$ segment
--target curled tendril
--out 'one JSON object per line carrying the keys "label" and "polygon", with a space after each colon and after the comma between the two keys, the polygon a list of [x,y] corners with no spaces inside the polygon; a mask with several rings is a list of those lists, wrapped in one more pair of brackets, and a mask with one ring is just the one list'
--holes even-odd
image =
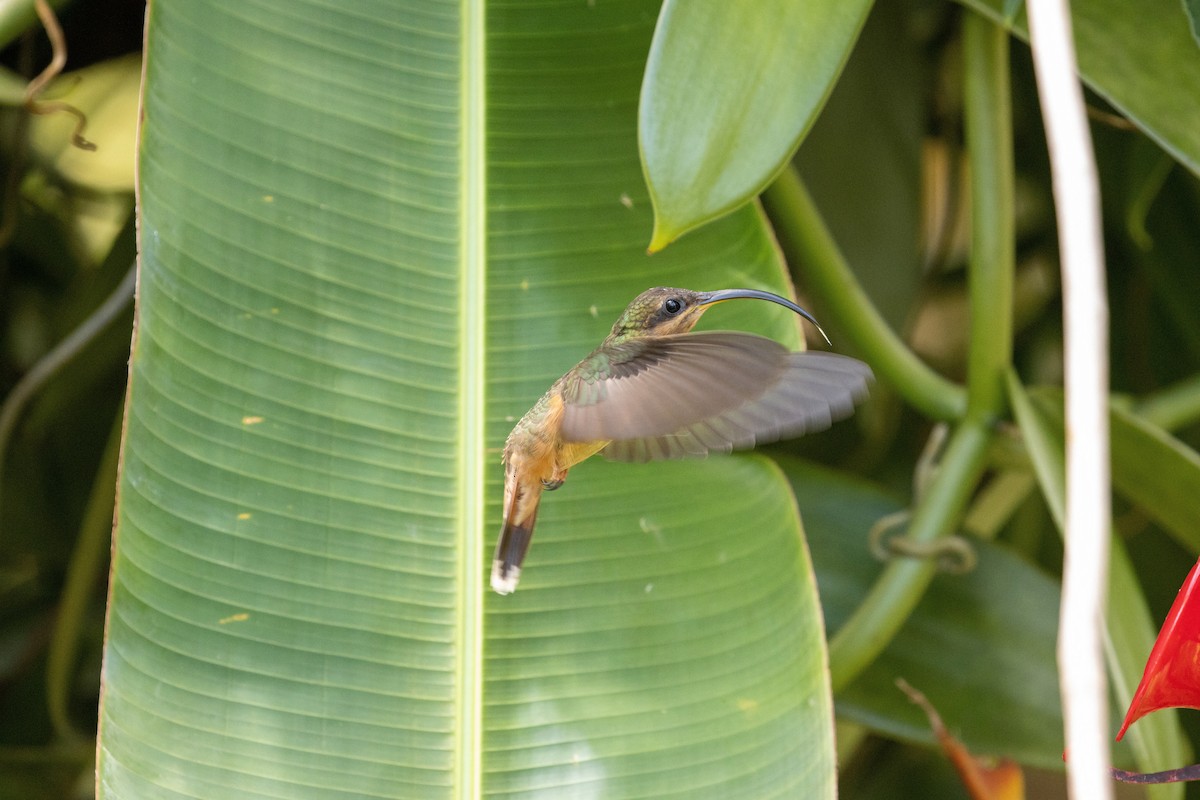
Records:
{"label": "curled tendril", "polygon": [[974,569],[978,559],[973,546],[965,538],[956,535],[946,536],[927,542],[915,541],[898,532],[898,528],[910,521],[910,512],[903,510],[881,517],[871,528],[868,535],[868,543],[873,556],[882,561],[900,557],[936,560],[937,568],[941,571],[950,574],[964,574]]}
{"label": "curled tendril", "polygon": [[[868,546],[873,556],[880,561],[888,561],[896,557],[936,560],[937,570],[950,574],[963,574],[974,569],[977,563],[977,554],[969,541],[958,535],[943,536],[931,541],[915,541],[897,530],[911,520],[910,510],[902,510],[880,517],[868,532]],[[939,466],[938,461],[947,438],[948,426],[940,424],[933,429],[918,461],[913,480],[914,493],[918,498],[923,495]]]}
{"label": "curled tendril", "polygon": [[87,124],[87,117],[81,110],[63,101],[41,101],[38,97],[50,81],[61,73],[66,63],[67,55],[65,37],[56,17],[46,0],[35,0],[35,7],[37,14],[45,29],[52,48],[52,58],[50,64],[26,86],[22,105],[29,113],[43,115],[61,112],[67,113],[76,118],[76,124],[72,134],[72,145],[86,151],[96,151],[96,145],[82,136]]}

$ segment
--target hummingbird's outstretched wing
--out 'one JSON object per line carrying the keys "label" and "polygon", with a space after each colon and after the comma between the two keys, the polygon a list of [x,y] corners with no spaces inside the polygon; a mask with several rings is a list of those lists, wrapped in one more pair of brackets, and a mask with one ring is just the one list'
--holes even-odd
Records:
{"label": "hummingbird's outstretched wing", "polygon": [[792,437],[828,427],[833,421],[848,416],[865,397],[872,376],[869,367],[856,359],[824,352],[791,352],[778,343],[753,334],[733,332],[707,332],[641,339],[610,350],[593,369],[581,370],[565,385],[562,435],[565,441],[611,441],[603,451],[609,459],[631,461],[702,456],[713,451],[723,452]]}

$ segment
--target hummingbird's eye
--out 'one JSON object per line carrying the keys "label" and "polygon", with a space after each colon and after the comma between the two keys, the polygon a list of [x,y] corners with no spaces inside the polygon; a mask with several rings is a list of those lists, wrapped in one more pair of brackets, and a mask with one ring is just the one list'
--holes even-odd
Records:
{"label": "hummingbird's eye", "polygon": [[663,308],[668,314],[673,315],[678,314],[683,308],[683,304],[678,298],[669,298],[663,302]]}

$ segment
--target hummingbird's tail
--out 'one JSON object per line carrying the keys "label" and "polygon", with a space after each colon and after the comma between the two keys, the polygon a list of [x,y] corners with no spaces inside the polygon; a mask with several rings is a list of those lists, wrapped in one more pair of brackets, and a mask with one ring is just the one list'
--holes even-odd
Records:
{"label": "hummingbird's tail", "polygon": [[519,580],[522,564],[530,545],[536,520],[542,489],[540,482],[527,483],[513,479],[510,486],[506,486],[503,524],[494,555],[490,586],[499,594],[509,594],[514,591]]}

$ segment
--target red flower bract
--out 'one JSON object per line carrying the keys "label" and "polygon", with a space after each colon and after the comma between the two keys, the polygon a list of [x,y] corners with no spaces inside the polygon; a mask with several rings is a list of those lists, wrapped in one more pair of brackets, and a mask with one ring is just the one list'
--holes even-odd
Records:
{"label": "red flower bract", "polygon": [[1179,591],[1153,646],[1141,680],[1133,697],[1121,728],[1116,737],[1119,741],[1133,722],[1150,712],[1169,707],[1200,708],[1200,595],[1197,586],[1200,581],[1200,560],[1192,568]]}

